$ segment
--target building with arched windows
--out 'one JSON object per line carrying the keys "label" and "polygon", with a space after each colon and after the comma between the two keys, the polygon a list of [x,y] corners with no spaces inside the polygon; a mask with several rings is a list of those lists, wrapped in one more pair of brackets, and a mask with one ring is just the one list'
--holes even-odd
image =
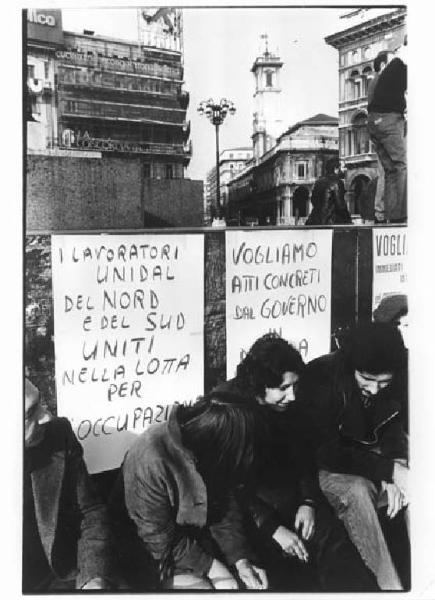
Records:
{"label": "building with arched windows", "polygon": [[381,50],[393,50],[403,42],[405,31],[406,8],[393,7],[389,9],[360,9],[351,13],[354,22],[352,26],[326,37],[324,41],[339,51],[339,144],[340,160],[344,163],[346,170],[346,179],[347,199],[350,210],[353,214],[360,214],[360,203],[370,182],[377,176],[378,168],[377,157],[367,131],[367,96],[369,84],[374,75],[373,61]]}
{"label": "building with arched windows", "polygon": [[338,162],[338,119],[324,114],[317,114],[290,127],[280,135],[273,146],[258,158],[253,158],[239,174],[229,181],[228,188],[227,222],[245,224],[276,225],[303,224],[310,211],[309,199],[315,180],[326,172],[326,166],[329,161]]}
{"label": "building with arched windows", "polygon": [[325,173],[327,163],[332,160],[338,163],[338,118],[321,113],[299,122],[285,129],[282,120],[280,75],[283,64],[277,52],[271,52],[268,47],[267,36],[263,35],[265,46],[263,52],[256,57],[251,70],[254,77],[254,103],[252,139],[253,145],[253,156],[238,173],[234,172],[228,182],[225,209],[227,223],[252,225],[303,224],[310,211],[309,199],[315,180]]}

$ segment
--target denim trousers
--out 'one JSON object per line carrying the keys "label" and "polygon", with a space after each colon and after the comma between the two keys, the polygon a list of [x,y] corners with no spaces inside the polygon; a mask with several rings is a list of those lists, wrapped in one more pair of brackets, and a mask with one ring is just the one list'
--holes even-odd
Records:
{"label": "denim trousers", "polygon": [[407,167],[406,158],[405,125],[403,116],[398,113],[369,113],[367,125],[369,134],[384,170],[384,195],[385,217],[388,220],[406,219],[407,215]]}
{"label": "denim trousers", "polygon": [[321,470],[318,475],[321,489],[338,516],[344,524],[349,536],[369,569],[375,574],[379,587],[383,590],[403,590],[398,574],[391,557],[382,529],[378,514],[378,510],[383,500],[382,495],[371,481],[359,476],[332,472]]}

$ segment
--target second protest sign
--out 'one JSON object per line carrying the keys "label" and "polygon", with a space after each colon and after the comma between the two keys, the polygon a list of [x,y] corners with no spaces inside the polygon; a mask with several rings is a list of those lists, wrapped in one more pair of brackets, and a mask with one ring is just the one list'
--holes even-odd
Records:
{"label": "second protest sign", "polygon": [[274,331],[295,345],[306,362],[330,350],[332,229],[324,230],[290,230],[226,231],[226,319],[227,341],[227,377],[233,377],[237,366],[255,340],[267,332]]}

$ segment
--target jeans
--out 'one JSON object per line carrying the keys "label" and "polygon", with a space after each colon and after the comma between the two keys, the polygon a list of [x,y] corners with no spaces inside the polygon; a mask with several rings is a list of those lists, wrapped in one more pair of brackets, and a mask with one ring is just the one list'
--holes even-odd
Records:
{"label": "jeans", "polygon": [[370,137],[375,146],[380,161],[384,169],[384,194],[385,214],[386,220],[405,220],[407,216],[407,175],[406,152],[404,120],[403,116],[398,113],[369,113],[367,126]]}
{"label": "jeans", "polygon": [[385,180],[384,169],[378,155],[378,175],[376,189],[374,208],[375,212],[375,218],[379,221],[385,221],[385,207],[384,198]]}
{"label": "jeans", "polygon": [[378,502],[382,498],[376,487],[372,482],[360,476],[338,473],[321,470],[319,474],[320,487],[338,516],[343,522],[352,541],[366,564],[375,575],[379,586],[383,590],[399,590],[403,589],[396,569],[391,558],[378,516]]}

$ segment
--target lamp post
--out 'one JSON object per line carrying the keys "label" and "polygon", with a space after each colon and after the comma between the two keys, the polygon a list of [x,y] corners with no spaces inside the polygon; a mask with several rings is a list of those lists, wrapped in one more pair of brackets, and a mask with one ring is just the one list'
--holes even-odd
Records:
{"label": "lamp post", "polygon": [[237,111],[233,103],[225,98],[222,98],[219,103],[210,98],[209,100],[200,102],[197,110],[200,115],[205,115],[215,127],[216,145],[216,207],[219,220],[223,218],[223,212],[220,199],[220,183],[219,160],[219,127],[223,122],[229,112],[232,116]]}

